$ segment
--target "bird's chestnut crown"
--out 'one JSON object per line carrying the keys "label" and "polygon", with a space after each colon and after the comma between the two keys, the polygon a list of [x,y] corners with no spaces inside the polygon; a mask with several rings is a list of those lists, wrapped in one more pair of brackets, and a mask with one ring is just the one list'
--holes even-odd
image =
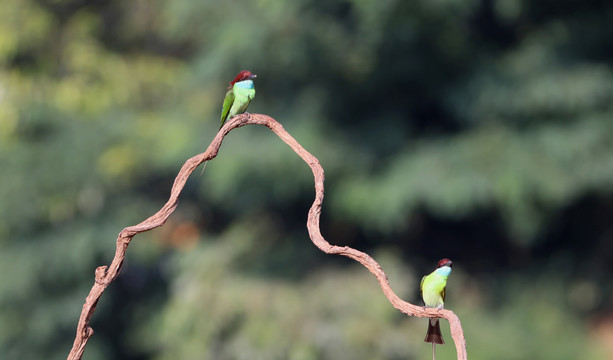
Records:
{"label": "bird's chestnut crown", "polygon": [[440,268],[444,266],[452,267],[452,261],[446,258],[444,258],[438,262],[438,264],[437,268]]}

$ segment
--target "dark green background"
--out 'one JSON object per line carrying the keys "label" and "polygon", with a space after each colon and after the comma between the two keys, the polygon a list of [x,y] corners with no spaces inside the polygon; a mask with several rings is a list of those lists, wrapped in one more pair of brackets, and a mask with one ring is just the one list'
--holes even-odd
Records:
{"label": "dark green background", "polygon": [[[70,349],[81,307],[93,281],[94,269],[111,261],[118,231],[148,217],[165,203],[173,181],[184,160],[204,150],[217,131],[225,87],[240,69],[257,73],[257,95],[248,111],[271,115],[320,160],[327,174],[321,233],[332,243],[370,252],[382,265],[398,295],[417,304],[419,280],[445,256],[455,261],[445,304],[462,319],[470,359],[601,359],[613,357],[613,300],[613,3],[605,1],[452,0],[132,1],[108,0],[3,0],[0,6],[0,358],[4,359],[65,359]],[[304,223],[314,194],[310,169],[266,128],[250,126],[232,131],[203,175],[190,177],[176,212],[164,227],[135,237],[121,275],[103,296],[91,323],[96,333],[86,348],[85,359],[427,359],[432,348],[423,342],[427,321],[403,316],[387,302],[373,276],[354,261],[321,253],[309,240]],[[447,345],[437,348],[438,359],[456,358],[446,322],[442,323]]]}

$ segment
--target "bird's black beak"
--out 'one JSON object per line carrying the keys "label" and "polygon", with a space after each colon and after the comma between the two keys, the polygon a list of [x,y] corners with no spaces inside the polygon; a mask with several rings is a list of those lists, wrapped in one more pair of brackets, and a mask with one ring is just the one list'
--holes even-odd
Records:
{"label": "bird's black beak", "polygon": [[249,79],[253,79],[257,77],[257,75],[253,74],[247,78]]}

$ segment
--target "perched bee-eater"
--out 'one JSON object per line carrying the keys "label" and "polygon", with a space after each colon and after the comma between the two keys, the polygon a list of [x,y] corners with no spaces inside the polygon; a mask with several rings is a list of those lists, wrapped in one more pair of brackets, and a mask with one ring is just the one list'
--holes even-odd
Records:
{"label": "perched bee-eater", "polygon": [[[437,269],[430,274],[422,278],[420,286],[420,292],[424,303],[426,307],[441,309],[444,307],[447,280],[452,270],[452,261],[446,258],[439,261]],[[433,351],[433,357],[434,359],[435,344],[444,344],[438,318],[430,318],[428,324],[428,330],[424,341],[427,342],[432,343]]]}
{"label": "perched bee-eater", "polygon": [[220,128],[222,127],[225,121],[239,114],[244,113],[252,99],[255,97],[255,89],[253,79],[257,77],[249,71],[244,70],[238,73],[238,74],[230,84],[224,100],[221,115],[221,123]]}

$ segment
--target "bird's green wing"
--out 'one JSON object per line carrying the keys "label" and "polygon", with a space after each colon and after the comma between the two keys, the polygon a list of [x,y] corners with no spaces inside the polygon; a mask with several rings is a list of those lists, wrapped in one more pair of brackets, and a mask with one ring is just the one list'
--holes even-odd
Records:
{"label": "bird's green wing", "polygon": [[422,303],[423,301],[425,306],[425,303],[423,299],[423,284],[426,277],[427,276],[423,276],[420,285],[420,296],[422,299]]}
{"label": "bird's green wing", "polygon": [[230,89],[226,93],[222,108],[221,119],[221,125],[222,127],[227,118],[230,110],[234,101],[235,97],[232,89]]}
{"label": "bird's green wing", "polygon": [[443,288],[441,294],[441,296],[444,303],[445,300],[446,290],[446,286],[444,287]]}

